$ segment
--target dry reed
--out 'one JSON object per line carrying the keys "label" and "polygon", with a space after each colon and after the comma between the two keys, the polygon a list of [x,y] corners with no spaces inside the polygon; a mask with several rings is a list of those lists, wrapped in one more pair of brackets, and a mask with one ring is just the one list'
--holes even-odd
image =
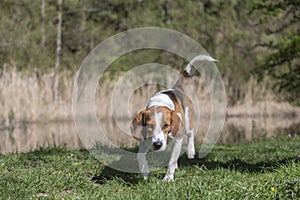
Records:
{"label": "dry reed", "polygon": [[32,73],[21,73],[14,70],[7,70],[4,68],[0,73],[0,114],[0,120],[4,123],[8,124],[8,116],[12,116],[17,121],[48,121],[71,118],[72,114],[71,109],[71,103],[73,82],[72,78],[68,78],[67,76],[60,78],[59,99],[54,103],[54,94],[53,90],[54,74],[52,73],[46,74],[38,72]]}
{"label": "dry reed", "polygon": [[[0,125],[8,125],[9,117],[13,116],[15,121],[35,121],[72,120],[72,93],[74,77],[63,75],[60,80],[59,95],[59,100],[55,103],[53,99],[54,91],[53,92],[54,73],[42,73],[38,72],[30,73],[22,73],[15,70],[7,70],[4,68],[0,73]],[[238,102],[235,106],[226,108],[228,116],[284,116],[288,115],[293,116],[300,112],[299,108],[292,106],[286,102],[279,103],[274,100],[275,95],[271,90],[266,82],[258,83],[255,79],[250,79],[245,85],[244,89],[245,97]],[[195,95],[199,105],[201,116],[210,116],[210,97],[207,88],[200,77],[193,77],[189,83],[190,85],[189,93]],[[105,81],[97,88],[96,101],[97,114],[100,119],[112,115],[110,108],[111,98],[111,92],[114,88],[114,82]],[[131,117],[144,107],[150,97],[158,90],[155,84],[150,84],[135,91],[131,97],[129,103],[129,116]],[[171,85],[175,80],[166,80],[166,85]],[[123,101],[117,106],[126,106]],[[225,85],[227,90],[231,86]],[[232,97],[227,96],[228,99]]]}

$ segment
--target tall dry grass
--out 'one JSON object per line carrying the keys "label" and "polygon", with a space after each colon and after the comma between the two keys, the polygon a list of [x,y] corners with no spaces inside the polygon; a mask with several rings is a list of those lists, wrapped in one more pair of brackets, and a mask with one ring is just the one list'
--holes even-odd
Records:
{"label": "tall dry grass", "polygon": [[300,115],[300,108],[293,106],[287,102],[279,102],[278,99],[281,99],[277,95],[271,88],[270,80],[266,78],[259,82],[255,79],[251,77],[244,85],[244,97],[240,99],[235,105],[231,107],[227,110],[227,114],[230,116],[258,117],[294,117]]}
{"label": "tall dry grass", "polygon": [[2,124],[6,123],[7,125],[8,118],[14,118],[15,121],[47,121],[71,118],[72,114],[71,109],[71,99],[72,95],[73,79],[66,76],[63,76],[60,80],[59,96],[58,100],[54,102],[54,89],[53,91],[54,73],[49,73],[47,74],[38,72],[32,73],[21,73],[11,69],[7,71],[4,67],[0,72],[0,120]]}
{"label": "tall dry grass", "polygon": [[[53,89],[54,73],[43,73],[39,72],[29,73],[22,73],[12,69],[8,70],[4,68],[0,72],[0,125],[7,125],[11,119],[18,122],[23,121],[41,121],[68,120],[72,120],[72,92],[74,80],[74,76],[69,76],[63,73],[60,79],[59,94],[58,100],[54,102],[54,93]],[[284,116],[288,115],[293,116],[300,112],[299,107],[294,107],[286,102],[278,103],[275,99],[275,95],[270,88],[267,81],[258,82],[254,79],[251,79],[241,87],[244,94],[244,98],[240,99],[236,105],[227,108],[227,114],[230,116]],[[198,77],[194,77],[190,80],[188,93],[195,95],[198,101],[200,110],[202,116],[210,116],[210,95],[204,82]],[[111,96],[109,95],[114,88],[115,82],[105,81],[97,88],[96,101],[96,107],[100,113],[98,117],[103,118],[112,115],[110,108]],[[154,84],[150,84],[135,91],[130,99],[129,106],[129,115],[132,116],[144,107],[151,96],[159,89]],[[165,85],[171,85],[175,81],[167,79]],[[225,88],[229,91],[231,86],[225,82]],[[126,106],[126,102],[120,101],[119,106]],[[227,96],[228,100],[232,96]],[[104,113],[107,116],[100,115]]]}

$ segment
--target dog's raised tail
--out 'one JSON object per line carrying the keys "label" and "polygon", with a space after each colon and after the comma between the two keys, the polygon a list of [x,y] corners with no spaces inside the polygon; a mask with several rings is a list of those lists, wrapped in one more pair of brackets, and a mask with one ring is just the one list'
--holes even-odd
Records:
{"label": "dog's raised tail", "polygon": [[208,55],[199,55],[192,59],[192,60],[181,73],[185,78],[190,77],[194,74],[195,70],[194,66],[192,65],[195,64],[197,62],[213,62],[217,61],[217,60]]}
{"label": "dog's raised tail", "polygon": [[216,62],[217,60],[212,57],[208,55],[199,55],[197,56],[191,60],[185,68],[181,73],[181,75],[177,81],[173,88],[175,88],[179,90],[181,90],[183,89],[182,86],[187,78],[191,77],[194,73],[196,69],[195,68],[193,65],[197,62]]}

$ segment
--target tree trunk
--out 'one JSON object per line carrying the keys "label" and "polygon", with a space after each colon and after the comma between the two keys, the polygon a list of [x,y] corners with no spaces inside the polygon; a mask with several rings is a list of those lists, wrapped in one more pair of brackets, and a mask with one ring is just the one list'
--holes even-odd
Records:
{"label": "tree trunk", "polygon": [[59,77],[59,70],[61,58],[61,38],[62,32],[61,34],[62,24],[62,1],[64,0],[58,0],[58,17],[57,30],[56,47],[56,51],[55,68],[55,72],[54,89],[54,100],[57,101],[58,99],[58,95]]}
{"label": "tree trunk", "polygon": [[45,10],[46,4],[46,0],[41,0],[41,18],[42,18],[41,22],[42,20],[41,25],[41,35],[42,33],[41,42],[41,46],[44,51],[46,38],[45,33],[45,28],[46,14]]}

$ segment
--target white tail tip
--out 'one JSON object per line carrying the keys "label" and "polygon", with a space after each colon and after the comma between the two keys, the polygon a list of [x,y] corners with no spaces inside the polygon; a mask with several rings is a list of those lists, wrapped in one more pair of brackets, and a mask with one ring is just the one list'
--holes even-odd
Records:
{"label": "white tail tip", "polygon": [[195,59],[194,57],[190,63],[191,63],[191,64],[196,61],[200,61],[201,63],[201,61],[216,62],[217,60],[208,55],[199,55],[195,57]]}
{"label": "white tail tip", "polygon": [[208,55],[199,55],[194,58],[192,60],[187,66],[185,69],[185,70],[190,77],[192,75],[194,70],[192,70],[193,66],[192,68],[193,63],[198,62],[206,62],[204,61],[211,62],[215,62],[219,61],[217,60],[212,57]]}

